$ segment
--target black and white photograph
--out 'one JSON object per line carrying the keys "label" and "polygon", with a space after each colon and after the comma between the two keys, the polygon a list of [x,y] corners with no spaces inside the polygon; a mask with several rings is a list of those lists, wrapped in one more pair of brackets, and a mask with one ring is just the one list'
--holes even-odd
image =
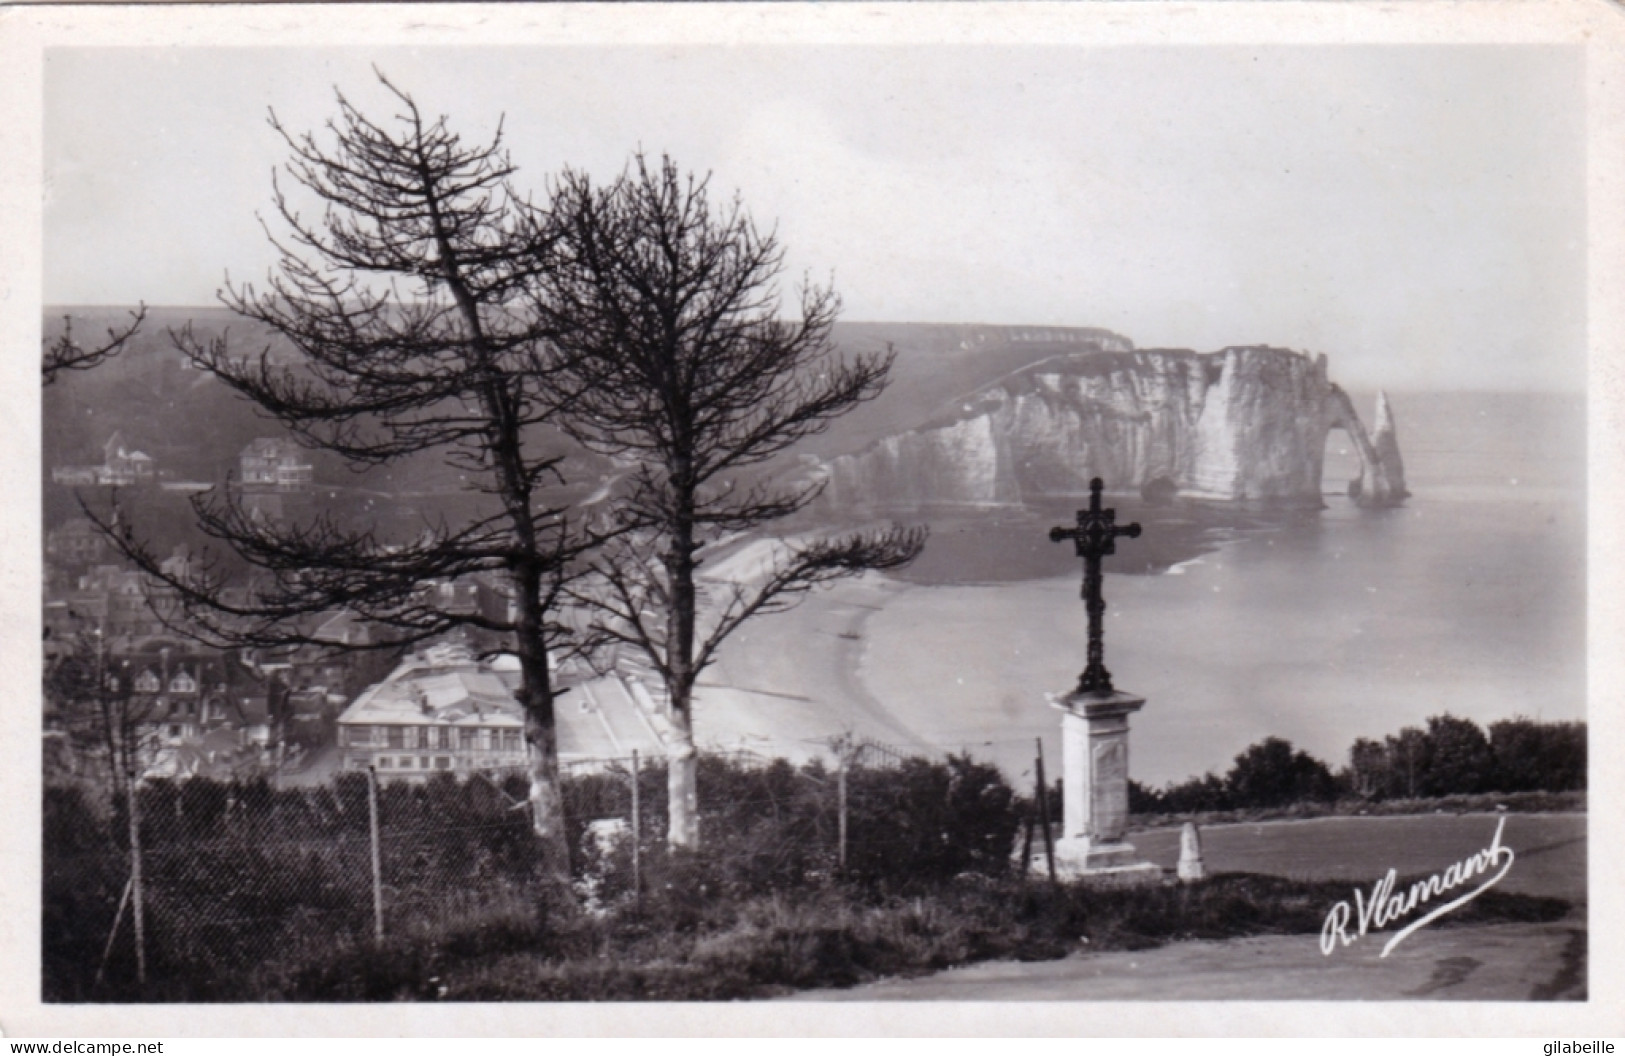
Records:
{"label": "black and white photograph", "polygon": [[1472,18],[1451,5],[779,4],[13,9],[0,24],[20,85],[7,88],[5,312],[9,390],[5,844],[27,868],[6,881],[5,1030],[200,1033],[502,1033],[558,1015],[611,1034],[638,1002],[686,1032],[934,1033],[949,1003],[972,1033],[1026,1033],[1001,1007],[1062,1033],[1186,1033],[1165,1010],[1216,1001],[1249,1033],[1471,1031],[1434,1008],[1483,1008],[1498,1035],[1585,1026],[1619,1034],[1617,781],[1619,448],[1618,209],[1621,22],[1609,4],[1488,5]]}

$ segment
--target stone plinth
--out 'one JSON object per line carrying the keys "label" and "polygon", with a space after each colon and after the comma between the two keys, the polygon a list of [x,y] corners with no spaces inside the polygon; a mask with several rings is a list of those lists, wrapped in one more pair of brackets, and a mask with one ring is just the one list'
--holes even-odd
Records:
{"label": "stone plinth", "polygon": [[1137,859],[1134,847],[1124,840],[1128,815],[1128,716],[1145,705],[1144,698],[1121,692],[1074,693],[1051,701],[1062,712],[1063,776],[1063,824],[1061,837],[1056,844],[1057,870],[1067,878],[1106,874],[1144,873],[1147,879],[1160,878],[1161,869]]}

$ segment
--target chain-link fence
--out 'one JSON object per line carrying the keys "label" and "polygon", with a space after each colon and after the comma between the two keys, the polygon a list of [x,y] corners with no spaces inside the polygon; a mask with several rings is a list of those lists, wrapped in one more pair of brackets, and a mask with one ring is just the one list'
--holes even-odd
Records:
{"label": "chain-link fence", "polygon": [[[465,924],[534,915],[560,893],[542,870],[542,847],[530,820],[527,778],[517,773],[434,778],[418,783],[380,781],[369,773],[345,773],[323,787],[277,788],[266,782],[146,781],[137,796],[139,848],[132,852],[127,808],[116,800],[108,809],[83,787],[46,790],[44,992],[48,1000],[203,999],[277,988],[275,975],[305,970],[336,945],[442,936]],[[591,912],[653,900],[669,907],[672,891],[746,894],[847,881],[1008,869],[1025,805],[993,768],[955,757],[945,762],[906,757],[877,745],[844,748],[841,765],[817,761],[798,765],[743,753],[701,754],[698,771],[702,848],[697,855],[670,854],[666,846],[667,774],[664,759],[617,758],[567,766],[561,782],[575,907]],[[267,985],[243,986],[244,973],[259,973]]]}

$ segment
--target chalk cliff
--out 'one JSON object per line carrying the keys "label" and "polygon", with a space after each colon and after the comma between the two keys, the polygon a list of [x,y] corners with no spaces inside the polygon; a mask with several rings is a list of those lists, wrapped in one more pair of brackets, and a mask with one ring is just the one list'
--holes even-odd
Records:
{"label": "chalk cliff", "polygon": [[1326,360],[1283,349],[1255,345],[1202,354],[1186,350],[1068,351],[1023,368],[962,399],[939,417],[825,464],[827,500],[842,507],[884,507],[936,503],[1013,504],[1031,498],[1085,495],[1091,476],[1103,477],[1112,491],[1137,490],[1209,499],[1319,505],[1326,436],[1335,427],[1348,433],[1361,459],[1362,475],[1348,487],[1356,501],[1370,505],[1395,504],[1407,496],[1390,407],[1379,398],[1376,433],[1368,435],[1347,395],[1327,377]]}

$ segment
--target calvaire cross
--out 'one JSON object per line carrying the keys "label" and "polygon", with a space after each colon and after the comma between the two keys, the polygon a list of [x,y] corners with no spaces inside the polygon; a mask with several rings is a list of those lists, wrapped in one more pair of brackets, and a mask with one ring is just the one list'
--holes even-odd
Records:
{"label": "calvaire cross", "polygon": [[1110,694],[1114,692],[1110,674],[1103,664],[1103,617],[1106,605],[1102,596],[1101,558],[1115,553],[1115,540],[1118,536],[1137,537],[1142,533],[1138,522],[1119,527],[1115,523],[1115,509],[1101,509],[1103,481],[1097,477],[1090,482],[1090,508],[1077,511],[1075,528],[1051,528],[1049,538],[1054,543],[1070,538],[1075,542],[1076,554],[1084,560],[1085,570],[1082,592],[1088,618],[1088,661],[1077,688],[1077,693]]}

